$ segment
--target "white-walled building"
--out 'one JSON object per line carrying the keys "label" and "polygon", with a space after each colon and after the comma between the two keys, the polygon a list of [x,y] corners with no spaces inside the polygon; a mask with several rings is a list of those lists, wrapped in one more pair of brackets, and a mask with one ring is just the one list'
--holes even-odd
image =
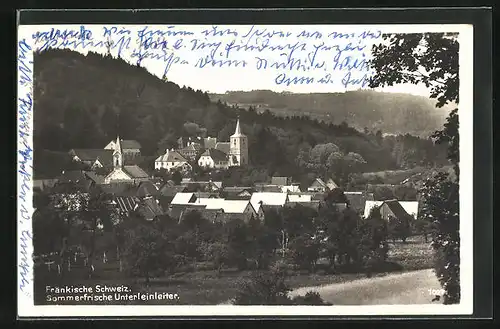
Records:
{"label": "white-walled building", "polygon": [[214,148],[206,150],[200,157],[198,161],[198,165],[205,168],[226,169],[229,167],[228,155],[221,151]]}
{"label": "white-walled building", "polygon": [[173,169],[183,169],[187,166],[190,167],[188,160],[176,151],[172,149],[170,150],[166,150],[165,154],[158,157],[155,161],[155,169],[159,171],[162,167],[168,171],[170,171]]}

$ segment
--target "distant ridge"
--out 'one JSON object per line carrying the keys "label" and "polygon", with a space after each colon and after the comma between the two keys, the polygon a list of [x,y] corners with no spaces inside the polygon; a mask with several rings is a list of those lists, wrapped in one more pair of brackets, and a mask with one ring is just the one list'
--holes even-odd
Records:
{"label": "distant ridge", "polygon": [[417,136],[426,137],[435,131],[441,128],[452,105],[441,109],[435,108],[435,101],[425,97],[408,94],[380,92],[369,90],[350,91],[343,93],[302,93],[276,92],[269,90],[253,90],[251,91],[229,91],[223,94],[210,94],[210,98],[214,101],[220,101],[246,108],[253,106],[258,111],[270,110],[274,114],[282,116],[303,115],[308,115],[319,120],[339,124],[344,121],[359,130],[366,128],[371,131],[380,130],[384,133],[395,134],[402,134],[409,133]]}

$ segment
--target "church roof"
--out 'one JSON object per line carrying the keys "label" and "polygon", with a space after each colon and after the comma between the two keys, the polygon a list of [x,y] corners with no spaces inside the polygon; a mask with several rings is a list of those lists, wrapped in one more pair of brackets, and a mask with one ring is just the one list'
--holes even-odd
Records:
{"label": "church roof", "polygon": [[[135,140],[128,140],[120,139],[120,145],[122,150],[135,149],[141,149],[141,146],[139,142]],[[112,140],[106,147],[106,148],[110,148],[110,145],[111,143],[116,144],[118,140],[118,137],[116,140]]]}
{"label": "church roof", "polygon": [[227,154],[220,150],[213,148],[209,149],[208,149],[201,155],[204,156],[208,156],[215,162],[219,162],[228,161],[228,159]]}
{"label": "church roof", "polygon": [[241,131],[240,122],[238,118],[235,130],[235,133],[230,137],[237,137],[246,136],[244,135],[243,135]]}
{"label": "church roof", "polygon": [[122,153],[122,149],[120,139],[118,135],[115,143],[114,151],[120,153]]}
{"label": "church roof", "polygon": [[227,154],[229,154],[230,150],[230,143],[228,142],[217,142],[215,148],[216,149],[221,151]]}
{"label": "church roof", "polygon": [[138,166],[136,165],[132,165],[130,166],[123,166],[123,171],[127,173],[130,177],[135,178],[148,178],[149,176],[145,171]]}

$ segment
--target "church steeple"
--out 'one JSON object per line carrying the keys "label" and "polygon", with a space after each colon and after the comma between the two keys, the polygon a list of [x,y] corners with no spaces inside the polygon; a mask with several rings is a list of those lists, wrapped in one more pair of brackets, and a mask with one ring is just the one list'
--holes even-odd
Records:
{"label": "church steeple", "polygon": [[230,137],[238,137],[242,136],[240,125],[240,121],[238,116],[236,127],[235,129],[235,133]]}
{"label": "church steeple", "polygon": [[239,117],[238,116],[235,132],[230,138],[230,145],[229,160],[230,166],[240,166],[248,164],[248,141],[246,135],[242,134],[241,129]]}
{"label": "church steeple", "polygon": [[116,140],[113,155],[113,163],[115,168],[121,168],[123,164],[123,157],[120,139],[118,135]]}

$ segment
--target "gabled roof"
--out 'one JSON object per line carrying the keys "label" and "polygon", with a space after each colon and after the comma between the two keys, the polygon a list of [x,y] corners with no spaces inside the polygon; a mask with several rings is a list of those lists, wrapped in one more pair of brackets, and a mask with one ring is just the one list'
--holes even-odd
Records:
{"label": "gabled roof", "polygon": [[291,182],[291,179],[288,177],[279,176],[275,176],[271,178],[271,185],[286,186]]}
{"label": "gabled roof", "polygon": [[135,196],[135,191],[131,191],[134,187],[133,185],[127,182],[112,182],[114,183],[100,185],[103,192],[117,196]]}
{"label": "gabled roof", "polygon": [[213,198],[201,198],[196,200],[196,204],[206,205],[206,209],[222,209],[226,213],[231,213],[238,214],[243,213],[249,204],[249,200],[229,200]]}
{"label": "gabled roof", "polygon": [[168,212],[170,217],[177,219],[177,220],[181,220],[183,216],[192,211],[200,211],[206,207],[204,205],[188,204],[171,204]]}
{"label": "gabled roof", "polygon": [[123,150],[132,149],[141,149],[141,146],[139,142],[135,140],[123,140],[122,138],[121,142],[121,146]]}
{"label": "gabled roof", "polygon": [[85,172],[85,175],[95,182],[97,184],[104,184],[105,176],[99,175],[93,172],[89,171]]}
{"label": "gabled roof", "polygon": [[253,193],[256,190],[252,187],[242,187],[232,186],[230,187],[228,186],[223,188],[223,192],[234,193],[239,193],[244,191],[248,191]]}
{"label": "gabled roof", "polygon": [[187,162],[187,159],[178,152],[173,150],[167,150],[165,154],[158,157],[155,161],[156,162]]}
{"label": "gabled roof", "polygon": [[230,150],[230,143],[228,142],[217,142],[215,148],[216,149],[221,151],[227,154],[229,154]]}
{"label": "gabled roof", "polygon": [[316,178],[311,184],[310,186],[313,186],[318,185],[322,187],[327,187],[326,183],[320,178]]}
{"label": "gabled roof", "polygon": [[280,186],[276,185],[266,184],[255,184],[255,189],[259,192],[268,192],[281,193],[285,193],[287,192],[283,192]]}
{"label": "gabled roof", "polygon": [[85,171],[81,170],[70,170],[68,171],[63,171],[59,177],[57,179],[58,183],[75,183],[83,180],[87,180],[90,179],[86,174],[85,176]]}
{"label": "gabled roof", "polygon": [[399,201],[400,204],[408,214],[415,218],[419,217],[418,216],[419,210],[419,202],[417,201]]}
{"label": "gabled roof", "polygon": [[316,210],[316,212],[319,208],[321,203],[320,201],[312,200],[314,201],[306,202],[289,202],[284,206],[289,207],[294,207],[298,205]]}
{"label": "gabled roof", "polygon": [[135,210],[139,200],[135,197],[129,197],[117,196],[114,198],[114,202],[115,202],[117,206],[121,211],[128,212]]}
{"label": "gabled roof", "polygon": [[150,196],[154,196],[161,195],[159,191],[153,183],[149,181],[144,181],[139,184],[139,185],[137,189],[137,196],[142,197]]}
{"label": "gabled roof", "polygon": [[256,212],[259,209],[261,204],[265,205],[284,206],[288,199],[288,194],[279,192],[280,193],[268,192],[257,192],[252,194],[250,201]]}
{"label": "gabled roof", "polygon": [[151,198],[145,198],[139,205],[137,211],[139,214],[147,220],[152,220],[156,217],[161,215],[164,213],[163,210],[155,199]]}
{"label": "gabled roof", "polygon": [[283,192],[300,193],[301,192],[300,187],[301,186],[295,185],[289,185],[287,186],[282,186],[281,189],[282,193]]}
{"label": "gabled roof", "polygon": [[123,171],[127,173],[131,178],[148,178],[149,176],[145,171],[138,166],[136,165],[132,165],[128,166],[123,166]]}
{"label": "gabled roof", "polygon": [[[397,201],[406,212],[408,214],[415,218],[418,216],[419,206],[419,202],[417,201]],[[390,201],[394,201],[396,200],[378,201],[367,200],[365,204],[364,217],[367,218],[372,208],[381,206],[384,202]]]}
{"label": "gabled roof", "polygon": [[215,148],[217,143],[217,138],[215,137],[207,137],[205,138],[204,139],[204,148],[208,149],[211,148]]}
{"label": "gabled roof", "polygon": [[334,180],[330,178],[330,180],[329,178],[326,184],[327,187],[331,190],[338,188],[339,188],[338,184],[337,184],[333,181]]}
{"label": "gabled roof", "polygon": [[186,188],[187,187],[182,185],[174,186],[170,186],[166,184],[160,190],[160,194],[164,196],[170,196],[174,197],[177,193],[182,192],[184,192]]}
{"label": "gabled roof", "polygon": [[57,179],[57,183],[53,187],[54,193],[63,192],[61,193],[66,193],[68,187],[71,189],[81,190],[88,191],[91,186],[96,183],[86,175],[84,171],[80,170],[72,170],[70,171],[64,171]]}
{"label": "gabled roof", "polygon": [[[121,145],[121,149],[124,150],[137,149],[141,149],[141,146],[139,142],[135,140],[129,140],[119,139]],[[115,139],[109,142],[105,147],[105,149],[114,149],[114,147],[111,147],[111,144],[116,144],[118,140],[118,137],[115,141]]]}
{"label": "gabled roof", "polygon": [[367,196],[362,192],[344,192],[344,195],[347,199],[349,203],[350,208],[351,208],[357,212],[361,212],[364,211],[366,202],[367,200]]}
{"label": "gabled roof", "polygon": [[68,152],[72,156],[77,156],[81,161],[90,162],[95,162],[98,158],[100,163],[104,166],[111,166],[113,162],[112,159],[113,154],[113,150],[103,149],[73,149]]}
{"label": "gabled roof", "polygon": [[190,211],[195,210],[199,212],[200,213],[201,217],[213,223],[222,219],[224,213],[222,210],[218,209],[207,209],[203,208],[195,209],[191,208],[193,209],[187,209],[182,212],[180,220],[183,220],[184,218]]}
{"label": "gabled roof", "polygon": [[186,205],[192,203],[195,199],[196,198],[194,193],[185,193],[181,192],[176,194],[171,203],[171,204],[178,205]]}
{"label": "gabled roof", "polygon": [[228,157],[227,154],[217,149],[213,148],[209,149],[208,149],[201,155],[203,156],[207,156],[211,158],[214,162],[223,162],[228,161]]}
{"label": "gabled roof", "polygon": [[397,200],[388,200],[384,202],[385,206],[386,204],[398,219],[402,219],[406,217],[407,218],[411,217]]}
{"label": "gabled roof", "polygon": [[201,149],[201,145],[198,143],[192,142],[187,146],[178,151],[181,153],[184,152],[197,152]]}
{"label": "gabled roof", "polygon": [[372,209],[378,207],[379,207],[385,202],[383,201],[366,201],[365,204],[364,212],[363,216],[364,218],[368,218]]}
{"label": "gabled roof", "polygon": [[310,202],[312,201],[312,197],[311,195],[303,194],[290,194],[288,195],[289,199],[289,202]]}

